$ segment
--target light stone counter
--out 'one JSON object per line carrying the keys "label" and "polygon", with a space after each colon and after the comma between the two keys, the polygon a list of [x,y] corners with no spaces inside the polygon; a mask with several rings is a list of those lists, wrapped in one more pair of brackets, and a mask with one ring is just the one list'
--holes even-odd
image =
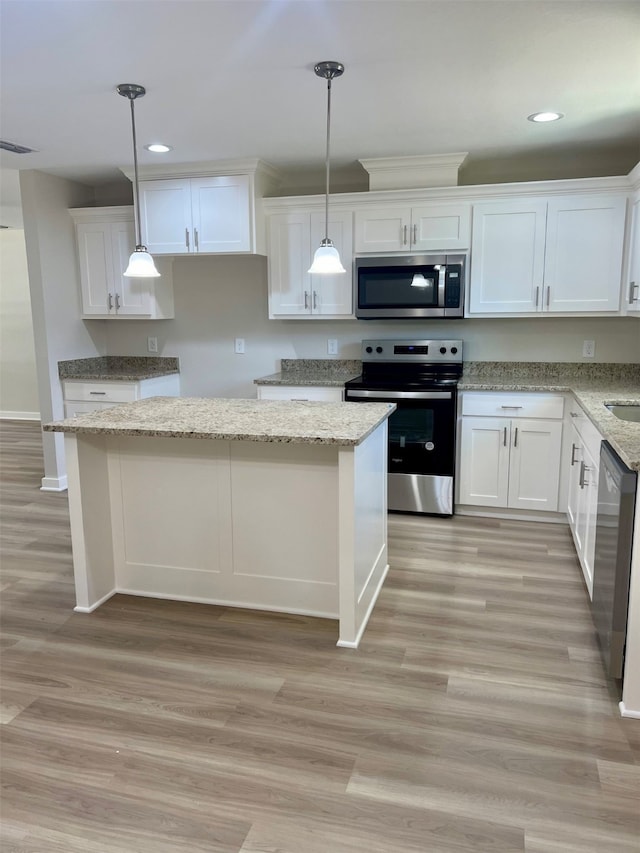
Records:
{"label": "light stone counter", "polygon": [[336,403],[225,399],[155,397],[44,425],[43,430],[80,434],[93,434],[181,438],[349,446],[359,446],[395,409],[395,404],[377,403]]}
{"label": "light stone counter", "polygon": [[308,387],[312,386],[341,387],[347,381],[361,374],[362,362],[358,360],[300,359],[281,359],[281,372],[268,375],[254,380],[254,384],[259,385]]}
{"label": "light stone counter", "polygon": [[68,360],[58,362],[58,372],[60,380],[106,381],[136,381],[170,375],[179,373],[179,359],[174,357],[141,357],[119,356],[99,356],[90,358]]}

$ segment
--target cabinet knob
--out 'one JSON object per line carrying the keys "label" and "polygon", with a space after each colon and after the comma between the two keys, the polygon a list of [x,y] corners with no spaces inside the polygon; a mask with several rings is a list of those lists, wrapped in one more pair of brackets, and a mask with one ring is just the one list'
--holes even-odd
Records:
{"label": "cabinet knob", "polygon": [[[440,347],[440,353],[444,355],[447,351],[446,347],[442,346],[444,347]],[[452,351],[453,353],[453,350]]]}
{"label": "cabinet knob", "polygon": [[376,353],[381,354],[383,352],[383,348],[379,346],[377,346],[376,349]]}
{"label": "cabinet knob", "polygon": [[366,349],[366,353],[370,354],[373,352],[373,348],[371,346],[367,346]]}

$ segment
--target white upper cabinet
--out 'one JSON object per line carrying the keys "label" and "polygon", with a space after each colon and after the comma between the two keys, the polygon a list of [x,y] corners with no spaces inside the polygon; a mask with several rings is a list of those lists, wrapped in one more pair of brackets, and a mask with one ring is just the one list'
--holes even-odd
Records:
{"label": "white upper cabinet", "polygon": [[622,295],[626,314],[640,317],[640,197],[633,203],[629,236],[628,271],[623,287]]}
{"label": "white upper cabinet", "polygon": [[355,229],[354,246],[356,254],[371,253],[460,250],[469,248],[471,225],[471,203],[434,203],[415,206],[366,207],[355,211]]}
{"label": "white upper cabinet", "polygon": [[293,211],[288,213],[274,214],[268,217],[269,245],[269,317],[274,318],[295,318],[314,319],[351,317],[353,312],[352,273],[353,243],[353,217],[351,211],[338,211],[329,213],[329,235],[340,254],[346,273],[335,275],[312,275],[308,273],[315,251],[324,237],[325,223],[325,213],[304,211]]}
{"label": "white upper cabinet", "polygon": [[75,221],[78,251],[82,307],[82,316],[86,318],[117,318],[164,319],[174,317],[172,270],[170,263],[158,264],[160,278],[130,278],[123,275],[135,245],[133,209],[129,207],[73,209],[71,213]]}
{"label": "white upper cabinet", "polygon": [[545,242],[546,202],[533,199],[475,204],[473,211],[473,235],[471,253],[470,293],[469,304],[470,313],[489,313],[494,314],[538,311],[543,283]]}
{"label": "white upper cabinet", "polygon": [[140,205],[143,241],[151,254],[225,253],[250,252],[254,249],[252,236],[253,204],[250,175],[224,176],[140,181]]}
{"label": "white upper cabinet", "polygon": [[547,200],[525,199],[478,203],[474,205],[468,313],[474,315],[524,314],[540,312],[557,314],[564,313],[619,312],[626,198],[623,194],[593,194],[552,197]]}
{"label": "white upper cabinet", "polygon": [[573,312],[618,311],[620,307],[620,291],[626,205],[626,197],[611,195],[594,195],[551,198],[548,203],[545,263],[545,294],[544,309],[553,312]]}

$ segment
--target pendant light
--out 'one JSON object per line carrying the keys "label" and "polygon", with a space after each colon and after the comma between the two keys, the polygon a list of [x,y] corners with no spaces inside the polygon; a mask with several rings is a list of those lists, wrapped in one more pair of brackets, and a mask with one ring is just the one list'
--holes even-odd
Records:
{"label": "pendant light", "polygon": [[326,182],[325,205],[325,235],[314,255],[313,262],[308,272],[312,274],[325,274],[346,273],[345,269],[341,262],[339,254],[328,235],[328,214],[330,167],[330,121],[331,99],[331,85],[334,78],[343,75],[344,67],[341,63],[333,61],[324,61],[316,64],[314,70],[316,75],[327,80],[327,125],[326,148]]}
{"label": "pendant light", "polygon": [[141,241],[141,236],[137,150],[134,107],[134,100],[145,95],[146,90],[143,86],[135,84],[121,84],[116,87],[118,94],[129,99],[130,103],[133,141],[134,171],[134,193],[135,233],[136,245],[134,251],[130,257],[128,266],[123,275],[129,277],[159,277],[160,273],[156,269],[153,259]]}

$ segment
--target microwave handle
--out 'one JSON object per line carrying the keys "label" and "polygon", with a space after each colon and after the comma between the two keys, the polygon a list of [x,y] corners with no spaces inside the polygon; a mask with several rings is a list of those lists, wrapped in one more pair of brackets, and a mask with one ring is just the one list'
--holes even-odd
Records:
{"label": "microwave handle", "polygon": [[445,289],[446,265],[440,265],[438,281],[438,299],[437,301],[438,307],[443,308],[445,307]]}

